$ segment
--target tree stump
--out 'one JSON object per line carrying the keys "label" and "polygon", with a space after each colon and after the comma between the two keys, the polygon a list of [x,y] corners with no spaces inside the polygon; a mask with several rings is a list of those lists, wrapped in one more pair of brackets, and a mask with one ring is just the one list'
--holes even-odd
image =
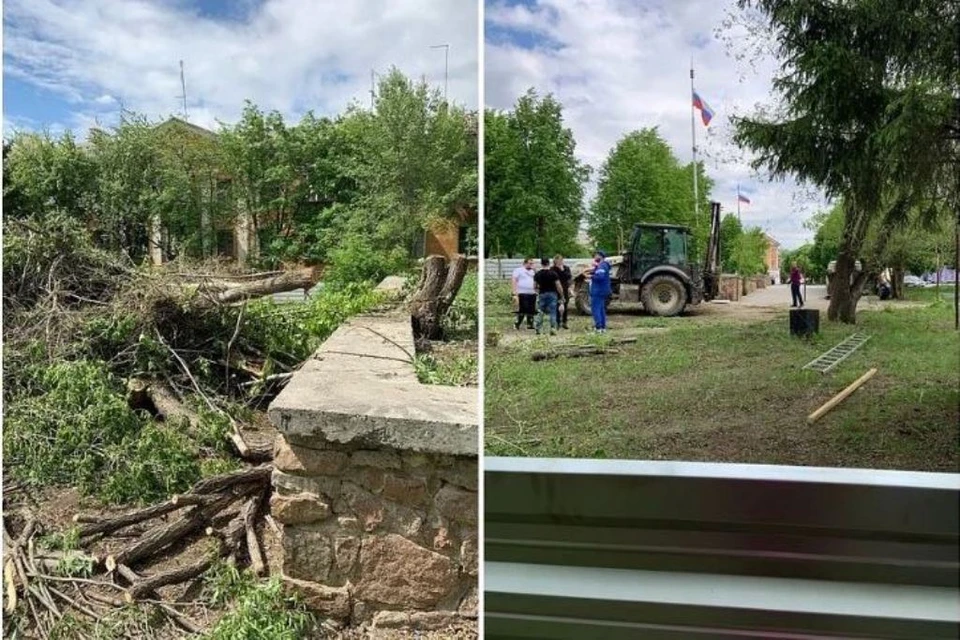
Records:
{"label": "tree stump", "polygon": [[410,310],[414,335],[416,341],[429,340],[439,340],[443,338],[442,320],[458,294],[467,270],[467,258],[463,255],[457,255],[449,265],[444,257],[439,255],[432,255],[425,259],[418,288],[410,302]]}

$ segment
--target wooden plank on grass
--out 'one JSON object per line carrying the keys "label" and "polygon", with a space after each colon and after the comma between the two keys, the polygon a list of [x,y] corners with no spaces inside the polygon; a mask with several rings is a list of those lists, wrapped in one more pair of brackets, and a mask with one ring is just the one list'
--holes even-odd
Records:
{"label": "wooden plank on grass", "polygon": [[814,412],[808,416],[807,421],[809,425],[813,423],[843,401],[867,381],[876,374],[877,368],[872,368],[867,372]]}

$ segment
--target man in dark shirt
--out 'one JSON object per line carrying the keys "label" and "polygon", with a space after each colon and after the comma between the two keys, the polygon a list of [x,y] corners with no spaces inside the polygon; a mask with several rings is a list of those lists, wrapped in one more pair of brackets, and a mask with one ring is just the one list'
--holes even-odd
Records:
{"label": "man in dark shirt", "polygon": [[538,313],[535,323],[536,334],[541,335],[544,315],[549,318],[550,327],[550,334],[555,335],[558,324],[557,319],[557,307],[558,299],[562,294],[559,276],[556,271],[550,268],[550,261],[545,257],[541,261],[541,268],[534,277],[538,295]]}
{"label": "man in dark shirt", "polygon": [[568,313],[570,297],[570,287],[572,279],[572,274],[570,268],[564,264],[564,260],[563,256],[558,254],[554,258],[552,269],[558,274],[562,292],[558,301],[557,318],[558,325],[564,329],[568,329]]}

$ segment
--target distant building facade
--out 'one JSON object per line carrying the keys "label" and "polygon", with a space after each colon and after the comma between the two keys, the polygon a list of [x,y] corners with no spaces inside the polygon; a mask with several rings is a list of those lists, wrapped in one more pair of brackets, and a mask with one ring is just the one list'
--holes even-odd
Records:
{"label": "distant building facade", "polygon": [[780,243],[769,235],[764,233],[764,237],[767,243],[767,249],[765,257],[765,263],[768,274],[773,284],[781,284],[780,267],[780,258],[779,253]]}

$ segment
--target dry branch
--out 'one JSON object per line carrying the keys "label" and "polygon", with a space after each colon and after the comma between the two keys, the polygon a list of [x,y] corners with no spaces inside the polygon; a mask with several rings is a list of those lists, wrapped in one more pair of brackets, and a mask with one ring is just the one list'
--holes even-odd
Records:
{"label": "dry branch", "polygon": [[130,565],[149,557],[192,532],[200,529],[214,516],[235,500],[236,496],[227,494],[220,496],[211,504],[201,507],[193,507],[178,520],[154,530],[143,537],[136,542],[117,553],[109,555],[106,560],[106,567],[110,571],[120,565]]}
{"label": "dry branch", "polygon": [[250,561],[250,566],[255,575],[261,575],[265,572],[266,566],[260,548],[256,533],[256,520],[262,506],[263,498],[265,492],[261,492],[255,499],[249,501],[243,508],[241,515],[244,525],[246,542]]}
{"label": "dry branch", "polygon": [[[85,524],[79,527],[79,534],[81,538],[102,533],[112,533],[128,526],[158,517],[189,505],[207,504],[214,499],[210,496],[184,495],[186,496],[176,496],[165,502],[111,518],[107,518],[97,522]],[[79,521],[76,515],[74,521]]]}
{"label": "dry branch", "polygon": [[273,467],[266,465],[249,468],[231,472],[208,478],[199,482],[190,490],[189,494],[202,494],[218,492],[241,484],[258,484],[264,487],[269,483]]}
{"label": "dry branch", "polygon": [[148,577],[142,578],[132,583],[127,595],[129,602],[149,597],[156,589],[166,586],[183,583],[198,577],[212,567],[215,559],[220,556],[219,552],[213,557],[207,557],[190,564],[179,566],[164,572],[157,573]]}
{"label": "dry branch", "polygon": [[[159,601],[157,606],[176,624],[190,633],[197,634],[202,631],[201,627],[186,617],[168,604]],[[142,580],[141,576],[125,565],[118,565],[116,568],[118,574],[132,584],[137,584]],[[114,606],[122,607],[124,603],[132,602],[133,598],[130,593],[125,590],[124,597],[124,602]]]}
{"label": "dry branch", "polygon": [[617,349],[598,347],[578,347],[573,349],[561,349],[549,351],[536,351],[531,353],[531,360],[538,361],[561,358],[573,358],[586,357],[598,355],[619,354],[621,350]]}

